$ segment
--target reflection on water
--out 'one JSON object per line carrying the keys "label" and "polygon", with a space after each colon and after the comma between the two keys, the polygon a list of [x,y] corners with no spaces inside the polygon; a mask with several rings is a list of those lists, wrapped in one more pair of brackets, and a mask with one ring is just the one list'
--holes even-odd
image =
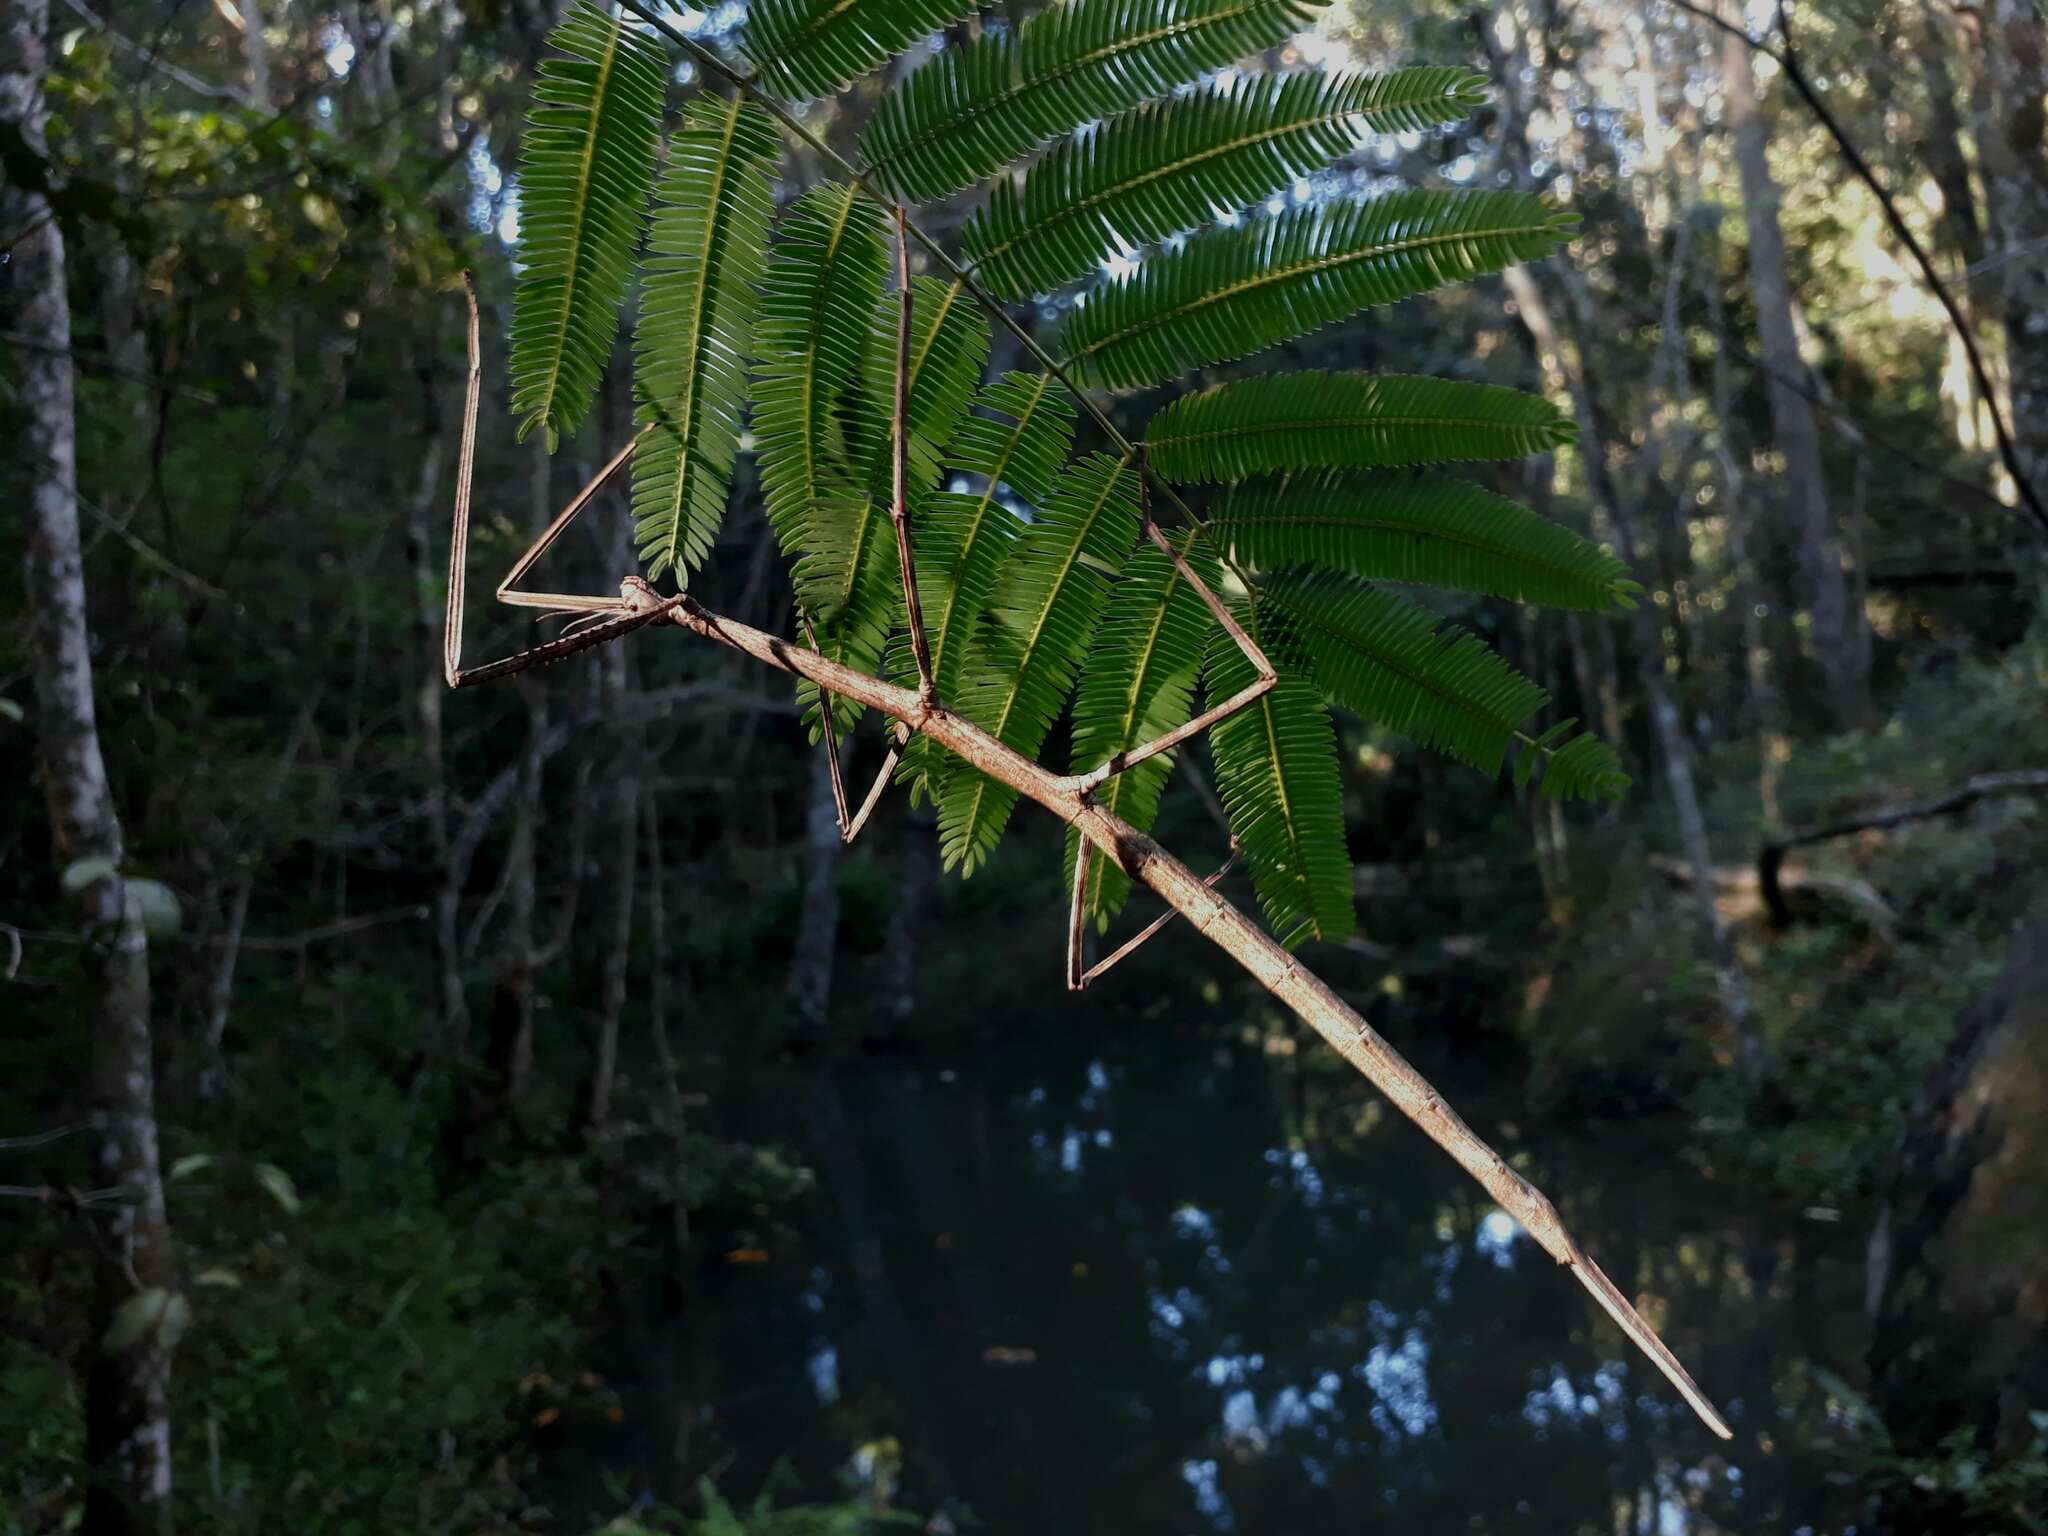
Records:
{"label": "reflection on water", "polygon": [[[1861,1351],[1856,1237],[1735,1196],[1637,1125],[1579,1138],[1548,1130],[1508,1144],[1579,1235],[1726,1407],[1737,1441],[1717,1443],[1514,1222],[1352,1078],[1242,1045],[1149,1026],[1120,1037],[1057,1035],[938,1065],[894,1062],[759,1078],[721,1094],[724,1134],[783,1142],[820,1172],[797,1235],[762,1265],[715,1266],[693,1323],[635,1341],[640,1396],[655,1421],[686,1397],[688,1473],[719,1465],[724,1485],[747,1493],[785,1458],[808,1492],[826,1494],[855,1446],[892,1435],[904,1449],[903,1504],[972,1515],[989,1532],[1283,1532],[1355,1529],[1657,1533],[1831,1529],[1825,1468],[1807,1443],[1808,1362],[1844,1370]],[[620,1469],[668,1492],[670,1447],[649,1434]],[[1499,1124],[1463,1094],[1482,1130]]]}

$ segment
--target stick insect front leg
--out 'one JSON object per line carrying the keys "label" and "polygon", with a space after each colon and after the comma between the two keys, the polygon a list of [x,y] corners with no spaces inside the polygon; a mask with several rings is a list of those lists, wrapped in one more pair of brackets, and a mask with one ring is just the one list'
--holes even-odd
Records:
{"label": "stick insect front leg", "polygon": [[464,281],[468,306],[468,375],[457,473],[444,634],[444,678],[449,688],[471,687],[526,671],[609,642],[659,620],[678,604],[679,598],[635,605],[622,596],[523,592],[513,587],[629,460],[648,428],[622,447],[572,499],[520,557],[493,595],[503,604],[598,616],[592,626],[495,661],[466,669],[460,664],[466,595],[466,558],[472,507],[474,462],[481,389],[480,311],[474,288]]}

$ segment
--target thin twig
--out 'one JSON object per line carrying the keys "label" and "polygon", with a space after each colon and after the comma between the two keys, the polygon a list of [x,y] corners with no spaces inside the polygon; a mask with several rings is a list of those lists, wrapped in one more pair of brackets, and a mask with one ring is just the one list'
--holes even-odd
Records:
{"label": "thin twig", "polygon": [[27,1150],[45,1146],[87,1129],[83,1122],[58,1127],[47,1131],[14,1137],[0,1137],[0,1151]]}
{"label": "thin twig", "polygon": [[910,644],[917,672],[919,697],[929,707],[937,698],[915,573],[907,495],[907,479],[910,358],[913,308],[906,212],[899,203],[896,208],[899,297],[899,314],[892,425],[892,516],[896,537]]}
{"label": "thin twig", "polygon": [[1913,258],[1929,289],[1946,314],[1963,349],[1998,443],[2000,458],[2021,499],[2043,533],[2048,535],[2048,511],[2021,463],[2016,446],[1997,403],[1997,391],[1969,323],[1927,251],[1913,233],[1889,192],[1808,79],[1794,48],[1788,14],[1781,0],[1775,16],[1783,47],[1778,49],[1750,36],[1746,30],[1692,0],[1668,0],[1675,7],[1706,22],[1777,63],[1796,92],[1823,127],[1850,168],[1876,198],[1888,227]]}
{"label": "thin twig", "polygon": [[246,108],[254,105],[245,93],[237,89],[215,85],[159,57],[155,48],[148,49],[113,28],[102,18],[79,0],[65,0],[66,4],[92,29],[135,56],[145,65],[188,90],[205,98],[227,101]]}

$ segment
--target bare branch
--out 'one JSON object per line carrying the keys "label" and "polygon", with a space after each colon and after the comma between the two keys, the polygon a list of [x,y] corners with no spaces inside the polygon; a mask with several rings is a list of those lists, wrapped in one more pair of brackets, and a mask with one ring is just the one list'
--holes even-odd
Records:
{"label": "bare branch", "polygon": [[1751,37],[1746,30],[1693,0],[1668,0],[1675,7],[1706,22],[1776,62],[1790,84],[1823,127],[1852,171],[1876,198],[1888,227],[1914,260],[1928,288],[1946,314],[1963,349],[1998,442],[2000,458],[2022,500],[2043,534],[2048,534],[2048,510],[2020,462],[2016,446],[1997,403],[1997,391],[1969,323],[1927,251],[1913,233],[1889,192],[1809,80],[1794,48],[1788,13],[1782,0],[1775,11],[1782,49]]}

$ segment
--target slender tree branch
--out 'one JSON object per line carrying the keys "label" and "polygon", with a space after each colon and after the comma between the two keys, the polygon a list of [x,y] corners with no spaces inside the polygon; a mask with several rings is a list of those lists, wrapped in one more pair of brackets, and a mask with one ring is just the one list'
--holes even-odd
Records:
{"label": "slender tree branch", "polygon": [[1997,403],[1997,392],[1970,325],[1946,282],[1870,165],[1809,80],[1795,50],[1788,15],[1781,0],[1775,15],[1783,46],[1777,49],[1750,36],[1746,30],[1692,0],[1667,0],[1677,8],[1708,23],[1774,61],[1834,143],[1844,160],[1877,200],[1888,227],[1913,258],[1931,292],[1947,316],[1963,348],[1975,382],[1990,417],[2001,460],[2023,503],[2043,534],[2048,536],[2048,511],[2020,461],[2017,448]]}
{"label": "slender tree branch", "polygon": [[1936,796],[1922,800],[1876,807],[1861,814],[1821,826],[1795,830],[1761,846],[1757,868],[1759,887],[1773,926],[1785,927],[1792,921],[1781,878],[1784,855],[1796,848],[1869,830],[1887,829],[1912,821],[1963,810],[1981,799],[2010,795],[2048,792],[2048,768],[1982,774]]}
{"label": "slender tree branch", "polygon": [[900,204],[895,209],[898,260],[899,314],[892,418],[892,513],[910,644],[917,673],[919,697],[928,704],[936,698],[930,654],[915,575],[907,494],[907,478],[910,359],[913,304],[906,211]]}

